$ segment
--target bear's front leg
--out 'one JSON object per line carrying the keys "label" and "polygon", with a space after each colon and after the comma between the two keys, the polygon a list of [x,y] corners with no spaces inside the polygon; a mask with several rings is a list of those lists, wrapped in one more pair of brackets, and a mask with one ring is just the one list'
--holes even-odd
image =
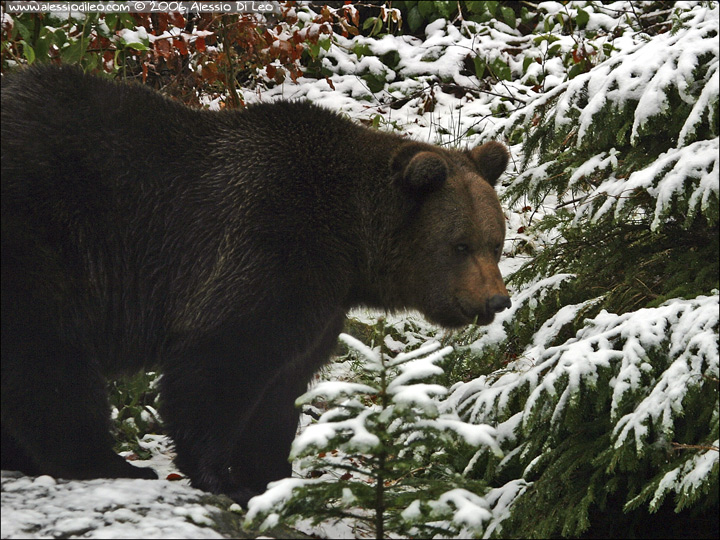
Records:
{"label": "bear's front leg", "polygon": [[297,429],[299,414],[294,401],[305,391],[312,376],[327,359],[335,346],[345,315],[334,318],[306,351],[283,363],[275,358],[273,349],[265,342],[266,353],[252,346],[254,341],[251,337],[244,339],[227,334],[219,336],[183,354],[177,363],[168,366],[161,381],[162,415],[176,448],[176,464],[190,479],[193,486],[215,493],[225,493],[245,507],[250,498],[265,491],[269,482],[290,476],[289,452]]}

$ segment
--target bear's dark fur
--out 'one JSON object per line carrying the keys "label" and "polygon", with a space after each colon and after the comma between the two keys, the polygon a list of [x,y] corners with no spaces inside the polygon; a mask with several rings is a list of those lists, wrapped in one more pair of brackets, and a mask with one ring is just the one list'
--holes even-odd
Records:
{"label": "bear's dark fur", "polygon": [[254,105],[243,111],[212,112],[189,109],[142,86],[108,82],[68,67],[39,67],[4,77],[2,94],[2,467],[68,478],[155,477],[151,470],[134,467],[112,452],[105,378],[155,365],[161,368],[162,415],[177,450],[176,463],[196,487],[242,500],[265,489],[267,482],[289,475],[288,453],[299,417],[293,403],[333,350],[348,308],[363,305],[393,310],[410,308],[447,327],[487,323],[510,302],[497,265],[505,234],[504,216],[493,187],[509,157],[502,144],[491,142],[467,152],[447,150],[361,127],[340,116],[308,103],[288,102]]}

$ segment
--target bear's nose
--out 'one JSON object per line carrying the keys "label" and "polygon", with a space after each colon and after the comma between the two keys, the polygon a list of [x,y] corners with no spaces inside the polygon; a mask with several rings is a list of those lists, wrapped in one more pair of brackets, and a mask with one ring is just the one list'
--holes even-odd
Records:
{"label": "bear's nose", "polygon": [[497,294],[490,297],[487,302],[488,311],[493,313],[497,313],[503,311],[511,306],[511,301],[509,297],[504,295]]}

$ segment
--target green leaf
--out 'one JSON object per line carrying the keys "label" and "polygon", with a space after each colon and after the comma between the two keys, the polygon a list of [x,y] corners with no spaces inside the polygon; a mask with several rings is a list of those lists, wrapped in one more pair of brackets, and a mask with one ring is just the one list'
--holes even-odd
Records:
{"label": "green leaf", "polygon": [[561,39],[557,36],[550,34],[547,34],[539,36],[533,38],[533,43],[538,46],[544,41],[547,41],[549,45],[550,44],[560,40]]}
{"label": "green leaf", "polygon": [[452,2],[448,1],[437,1],[433,2],[436,9],[439,14],[444,18],[449,19],[453,14],[456,8],[456,4]]}
{"label": "green leaf", "polygon": [[530,15],[528,10],[527,7],[523,6],[520,11],[520,15],[521,19],[522,22],[526,22],[530,20],[532,17],[532,15]]}
{"label": "green leaf", "polygon": [[558,43],[549,48],[548,51],[548,56],[557,56],[561,49],[562,45]]}
{"label": "green leaf", "polygon": [[127,43],[124,43],[125,47],[134,49],[140,51],[145,51],[149,50],[147,46],[144,44],[140,42],[131,42]]}
{"label": "green leaf", "polygon": [[615,48],[612,43],[604,43],[602,49],[603,47],[603,51],[604,55],[609,56],[613,53],[612,52],[616,50],[616,46]]}
{"label": "green leaf", "polygon": [[52,44],[54,35],[47,30],[46,26],[41,32],[46,35],[41,35],[37,41],[34,48],[36,57],[39,61],[43,62],[48,60],[49,56],[49,49]]}
{"label": "green leaf", "polygon": [[486,67],[486,62],[480,56],[474,56],[473,61],[475,68],[475,75],[479,80],[483,78]]}
{"label": "green leaf", "polygon": [[516,21],[515,14],[512,8],[505,6],[500,6],[502,17],[505,23],[509,25],[512,28],[516,28]]}
{"label": "green leaf", "polygon": [[572,79],[585,71],[585,62],[584,60],[580,62],[579,62],[571,67],[568,73],[568,79]]}
{"label": "green leaf", "polygon": [[100,67],[100,61],[101,57],[95,54],[91,54],[93,55],[88,55],[86,63],[84,65],[84,69],[89,72],[93,72],[95,70]]}
{"label": "green leaf", "polygon": [[354,46],[352,50],[355,55],[360,59],[364,56],[371,56],[372,52],[370,49],[369,45],[365,43],[363,44],[358,43]]}
{"label": "green leaf", "polygon": [[93,30],[98,26],[97,23],[99,14],[95,13],[89,13],[85,15],[85,19],[83,22],[83,30],[82,34],[84,38],[89,38]]}
{"label": "green leaf", "polygon": [[35,53],[33,47],[24,40],[19,41],[23,46],[23,55],[31,66],[35,60]]}
{"label": "green leaf", "polygon": [[139,41],[126,41],[121,35],[120,40],[124,47],[129,48],[135,49],[139,51],[145,51],[149,48],[143,43]]}
{"label": "green leaf", "polygon": [[418,6],[419,14],[422,15],[425,20],[428,20],[432,16],[436,14],[435,2],[427,1],[419,1]]}
{"label": "green leaf", "polygon": [[584,28],[587,24],[589,20],[589,14],[584,10],[578,7],[576,21],[578,28]]}
{"label": "green leaf", "polygon": [[392,50],[379,57],[380,61],[387,66],[392,69],[396,69],[400,60],[400,56],[397,50]]}
{"label": "green leaf", "polygon": [[471,13],[475,13],[477,14],[481,13],[485,10],[487,2],[479,1],[466,1],[465,4],[466,10]]}
{"label": "green leaf", "polygon": [[422,15],[421,15],[417,6],[413,6],[410,10],[408,14],[408,24],[411,32],[416,32],[423,24],[425,20]]}
{"label": "green leaf", "polygon": [[383,90],[385,86],[386,80],[383,76],[376,75],[372,73],[368,73],[364,75],[363,74],[362,79],[367,83],[368,87],[372,93],[377,93]]}
{"label": "green leaf", "polygon": [[382,21],[380,18],[376,18],[375,22],[369,36],[373,36],[379,33],[382,29]]}
{"label": "green leaf", "polygon": [[552,26],[550,18],[549,17],[544,19],[543,27],[545,33],[549,33],[552,28]]}
{"label": "green leaf", "polygon": [[62,49],[63,45],[68,42],[67,32],[63,29],[56,29],[53,34],[54,36],[54,42],[56,46],[60,49]]}
{"label": "green leaf", "polygon": [[14,20],[14,25],[17,30],[22,38],[25,42],[29,42],[31,39],[31,33],[27,27],[22,23],[18,20]]}
{"label": "green leaf", "polygon": [[362,30],[366,30],[375,24],[377,17],[368,17],[363,23]]}
{"label": "green leaf", "polygon": [[502,59],[498,58],[492,63],[492,69],[495,76],[500,80],[511,80],[512,76],[510,67]]}
{"label": "green leaf", "polygon": [[69,63],[79,63],[83,57],[87,47],[87,40],[77,40],[79,41],[72,42],[67,46],[61,49],[61,56],[64,62]]}
{"label": "green leaf", "polygon": [[496,13],[499,2],[495,0],[490,0],[485,2],[484,1],[485,6],[490,14],[494,17],[496,16]]}
{"label": "green leaf", "polygon": [[531,57],[525,57],[523,61],[523,74],[525,74],[526,73],[528,68],[531,64],[535,62],[535,59]]}
{"label": "green leaf", "polygon": [[312,58],[316,58],[319,54],[320,47],[320,43],[318,42],[316,43],[310,43],[308,47],[308,51],[310,55]]}

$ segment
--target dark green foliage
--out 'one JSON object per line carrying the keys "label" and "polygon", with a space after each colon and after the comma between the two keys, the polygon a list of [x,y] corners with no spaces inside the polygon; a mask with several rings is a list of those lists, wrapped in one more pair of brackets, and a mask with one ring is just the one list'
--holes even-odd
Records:
{"label": "dark green foliage", "polygon": [[[708,110],[688,129],[689,115],[704,90],[718,61],[710,55],[701,55],[691,76],[695,78],[681,98],[679,87],[672,83],[663,88],[667,102],[660,112],[637,125],[638,99],[608,100],[589,120],[579,117],[588,106],[588,78],[578,85],[562,88],[542,104],[519,116],[526,119],[531,116],[540,121],[516,125],[524,134],[523,154],[526,166],[535,158],[543,166],[543,181],[537,181],[529,174],[522,175],[509,188],[506,195],[511,204],[527,197],[535,206],[541,204],[548,195],[557,195],[562,201],[559,210],[535,225],[537,234],[555,231],[558,239],[513,278],[519,285],[536,277],[559,272],[570,272],[577,275],[577,286],[590,297],[604,295],[603,306],[617,312],[625,312],[646,305],[656,305],[668,298],[706,294],[718,286],[718,194],[706,190],[707,202],[700,205],[700,177],[710,171],[689,171],[684,190],[677,190],[669,201],[659,199],[651,192],[659,188],[665,176],[677,172],[691,154],[676,152],[678,157],[666,159],[667,166],[658,169],[654,182],[648,187],[629,189],[618,196],[616,191],[607,191],[603,184],[609,176],[623,182],[637,172],[653,166],[658,157],[696,142],[718,137],[717,123],[708,123],[709,116],[718,117],[718,96],[710,100]],[[560,99],[572,104],[558,128],[555,109]],[[594,159],[602,159],[598,166],[588,168],[587,174],[578,174],[579,168]],[[709,30],[703,34],[708,41],[716,39],[716,32]],[[606,91],[619,91],[616,84]]]}
{"label": "dark green foliage", "polygon": [[[616,75],[636,61],[632,55],[621,55],[551,91],[510,117],[501,132],[512,141],[522,141],[523,170],[505,192],[509,204],[555,207],[524,233],[547,239],[543,248],[510,281],[522,292],[513,319],[504,319],[505,340],[489,339],[481,329],[465,335],[476,351],[480,374],[486,374],[485,386],[458,388],[460,412],[475,422],[497,421],[512,433],[501,446],[509,458],[501,460],[486,454],[475,462],[475,474],[497,488],[519,478],[532,482],[495,533],[501,537],[646,537],[683,534],[685,525],[698,537],[717,536],[718,448],[717,300],[719,266],[717,174],[718,97],[710,79],[718,68],[717,56],[701,52],[717,46],[717,6],[710,3],[716,14],[703,16],[704,7],[643,19],[669,30],[666,41],[681,40],[691,31],[698,55],[694,69],[682,71],[673,51],[683,50],[683,45],[653,46],[665,70],[679,70],[673,78],[648,74],[639,89],[660,89],[663,97],[652,100],[627,90],[628,78]],[[512,349],[517,358],[504,369],[496,369],[498,355]],[[557,275],[571,274],[557,289]],[[544,327],[544,340],[535,333]]]}
{"label": "dark green foliage", "polygon": [[614,312],[622,313],[646,306],[655,306],[670,298],[691,298],[699,294],[708,294],[718,287],[718,226],[709,227],[698,220],[689,228],[667,226],[659,233],[652,233],[647,223],[617,222],[606,220],[596,223],[587,223],[582,227],[572,226],[573,216],[565,211],[542,220],[536,227],[536,231],[560,228],[563,236],[556,244],[550,245],[513,277],[513,282],[520,285],[533,279],[540,273],[548,275],[567,271],[576,275],[577,299],[582,300],[603,296],[601,306]]}
{"label": "dark green foliage", "polygon": [[[638,315],[638,321],[616,329],[613,322],[594,337],[587,327],[584,331],[589,344],[598,354],[594,367],[580,356],[576,357],[577,365],[552,362],[556,354],[571,350],[573,339],[558,347],[528,351],[531,356],[536,356],[536,368],[515,370],[519,380],[511,379],[496,388],[502,392],[493,398],[493,385],[475,396],[461,387],[457,393],[465,394],[458,409],[465,417],[480,422],[493,418],[515,434],[502,445],[508,458],[500,460],[486,453],[475,462],[475,474],[493,486],[501,486],[519,477],[532,482],[531,487],[516,501],[509,518],[502,523],[501,537],[573,537],[584,533],[599,534],[604,523],[617,519],[633,524],[636,535],[646,533],[660,524],[654,517],[641,524],[640,517],[659,510],[667,494],[675,491],[674,502],[677,512],[688,510],[708,520],[717,505],[717,461],[697,485],[687,481],[685,476],[698,467],[695,458],[713,464],[711,442],[718,438],[718,388],[712,356],[687,357],[687,367],[698,364],[701,375],[689,378],[687,391],[681,400],[682,413],[666,424],[661,411],[671,397],[657,399],[669,383],[677,393],[676,382],[668,373],[684,373],[685,361],[670,353],[670,342],[677,340],[677,335],[662,327],[657,329],[658,335],[668,334],[656,346],[645,348],[638,380],[621,395],[615,395],[620,385],[630,380],[634,343],[643,333],[633,329],[645,318]],[[601,352],[606,337],[615,347],[617,362],[607,363],[599,359],[614,355]],[[667,513],[662,512],[667,525],[678,530],[687,511],[669,521]],[[588,374],[572,385],[569,380],[577,370]],[[639,418],[643,428],[635,427],[626,432]],[[503,372],[496,371],[494,377],[503,377]],[[687,354],[694,350],[690,340]],[[519,423],[511,420],[521,413]],[[718,331],[717,322],[710,333]]]}
{"label": "dark green foliage", "polygon": [[501,21],[514,29],[520,22],[528,22],[531,18],[526,7],[520,7],[517,2],[497,1],[406,1],[397,3],[403,18],[407,23],[410,33],[416,33],[423,30],[426,25],[440,18],[452,21],[459,20],[486,23],[494,19]]}
{"label": "dark green foliage", "polygon": [[145,434],[162,432],[161,424],[157,412],[159,396],[157,385],[159,374],[152,372],[140,372],[135,375],[111,382],[110,397],[110,404],[113,410],[114,427],[113,434],[117,442],[115,447],[115,451],[133,451],[141,460],[150,458],[150,453],[138,444],[138,440]]}

